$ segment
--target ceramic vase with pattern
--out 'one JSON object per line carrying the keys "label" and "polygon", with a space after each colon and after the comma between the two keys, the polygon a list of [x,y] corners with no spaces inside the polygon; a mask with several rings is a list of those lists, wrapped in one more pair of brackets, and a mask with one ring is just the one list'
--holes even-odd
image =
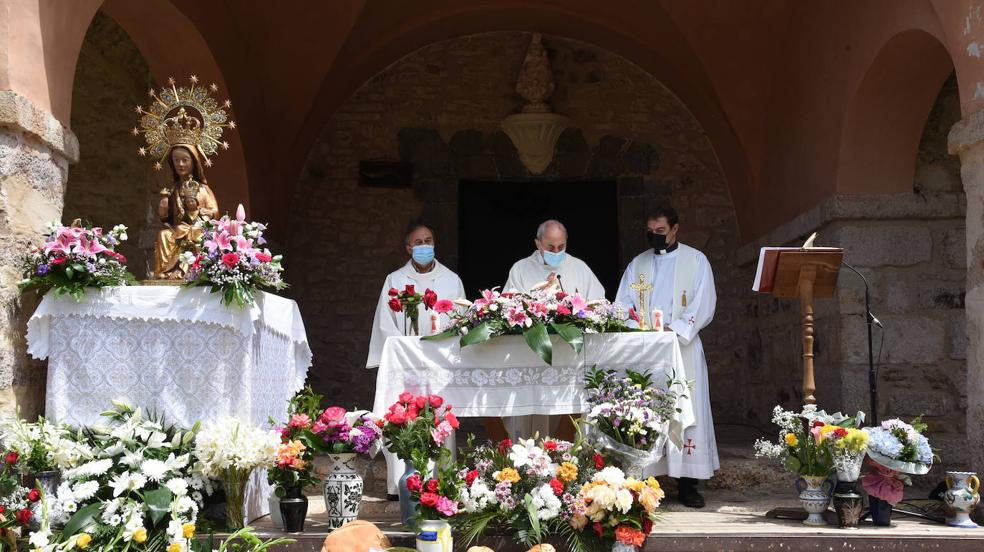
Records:
{"label": "ceramic vase with pattern", "polygon": [[801,504],[808,514],[807,519],[803,521],[804,524],[814,526],[823,526],[827,524],[823,514],[827,511],[831,498],[833,482],[824,476],[809,476],[805,475],[796,481],[795,485],[798,491]]}
{"label": "ceramic vase with pattern", "polygon": [[330,470],[324,482],[324,497],[327,516],[327,526],[332,529],[336,529],[346,523],[357,519],[363,494],[363,480],[357,471],[356,462],[357,454],[353,453],[329,454],[331,462]]}
{"label": "ceramic vase with pattern", "polygon": [[444,520],[423,520],[419,531],[416,536],[416,548],[418,552],[452,552],[453,548],[453,539],[450,526],[448,522]]}
{"label": "ceramic vase with pattern", "polygon": [[306,515],[308,508],[308,498],[304,496],[302,487],[300,485],[286,489],[285,496],[280,499],[279,507],[283,523],[284,532],[295,533],[303,532]]}
{"label": "ceramic vase with pattern", "polygon": [[833,504],[838,520],[838,526],[842,528],[857,529],[861,517],[863,506],[863,497],[855,491],[856,482],[839,482],[836,491],[833,496]]}
{"label": "ceramic vase with pattern", "polygon": [[947,524],[954,527],[971,528],[979,527],[976,523],[970,519],[970,513],[978,503],[980,499],[978,492],[980,484],[975,472],[969,472],[947,471],[946,476],[947,490],[944,496],[944,500],[955,516],[947,519]]}

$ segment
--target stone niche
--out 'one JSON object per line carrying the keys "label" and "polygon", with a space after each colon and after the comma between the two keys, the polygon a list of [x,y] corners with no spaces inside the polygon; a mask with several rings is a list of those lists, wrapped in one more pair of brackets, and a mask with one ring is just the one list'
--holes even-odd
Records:
{"label": "stone niche", "polygon": [[[744,362],[735,326],[743,318],[750,281],[736,265],[737,229],[731,198],[711,144],[684,104],[655,77],[614,54],[584,43],[553,36],[543,37],[558,88],[550,99],[555,112],[569,116],[573,125],[560,136],[553,161],[543,174],[532,177],[521,163],[512,142],[499,128],[500,120],[523,105],[513,88],[531,36],[527,33],[499,32],[464,37],[423,47],[369,80],[336,112],[311,152],[293,201],[289,245],[291,293],[300,305],[314,350],[313,384],[320,392],[345,405],[371,405],[376,372],[364,370],[373,312],[384,277],[407,261],[402,243],[404,226],[412,219],[424,218],[435,228],[438,259],[456,269],[459,248],[495,246],[495,213],[461,213],[457,204],[459,181],[570,181],[594,179],[616,182],[618,193],[618,246],[621,267],[646,248],[643,228],[646,209],[670,199],[682,214],[682,240],[705,251],[713,265],[719,298],[716,321],[702,334],[710,365],[714,413],[722,419],[740,414],[741,395],[752,390],[733,385]],[[411,189],[362,188],[358,184],[358,161],[383,158],[406,161],[414,165]],[[458,221],[465,216],[489,217],[489,240],[479,244],[458,243]],[[516,260],[529,254],[525,248],[515,252]]]}

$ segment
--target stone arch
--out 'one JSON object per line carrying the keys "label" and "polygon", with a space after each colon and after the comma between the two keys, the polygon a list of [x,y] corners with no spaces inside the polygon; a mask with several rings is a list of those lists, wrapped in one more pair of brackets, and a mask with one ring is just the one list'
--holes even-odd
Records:
{"label": "stone arch", "polygon": [[933,35],[921,30],[908,30],[897,34],[886,42],[872,61],[851,100],[841,134],[836,187],[837,192],[850,194],[911,192],[916,166],[916,154],[928,115],[944,82],[953,70],[953,62],[946,48]]}
{"label": "stone arch", "polygon": [[603,5],[581,5],[577,9],[531,2],[489,2],[460,7],[440,14],[422,12],[396,21],[379,6],[370,4],[365,9],[353,34],[335,58],[336,62],[322,81],[317,99],[296,138],[293,150],[298,156],[290,166],[300,168],[320,133],[338,107],[365,82],[407,55],[429,44],[486,32],[535,31],[556,36],[576,36],[585,42],[614,53],[655,76],[684,103],[707,133],[724,172],[739,216],[739,227],[746,227],[741,217],[751,216],[752,210],[744,208],[750,176],[746,154],[722,106],[700,59],[688,45],[688,40],[669,14],[656,4],[648,5],[645,21],[626,11],[606,9]]}
{"label": "stone arch", "polygon": [[[293,197],[287,256],[291,259],[291,284],[307,325],[316,359],[311,380],[319,391],[361,404],[370,399],[372,380],[362,375],[375,301],[385,275],[407,261],[399,242],[406,222],[422,215],[436,232],[439,260],[455,269],[459,247],[486,247],[494,243],[495,224],[490,224],[489,244],[459,244],[457,236],[460,217],[488,215],[461,213],[458,201],[459,181],[525,182],[534,180],[522,165],[510,140],[499,129],[499,121],[519,104],[513,100],[515,76],[531,37],[525,32],[505,31],[475,34],[434,43],[417,50],[370,78],[339,106],[313,146]],[[682,212],[687,242],[708,252],[721,295],[718,319],[705,338],[719,382],[742,380],[734,352],[738,335],[729,328],[744,309],[737,294],[723,291],[746,284],[734,260],[738,242],[736,215],[722,167],[700,123],[677,96],[648,71],[603,47],[554,35],[544,35],[557,82],[553,106],[574,121],[558,142],[553,163],[540,178],[559,182],[613,180],[618,188],[620,267],[645,248],[641,222],[648,207],[671,198]],[[413,165],[414,180],[410,189],[359,187],[358,161],[374,158],[398,159]],[[713,390],[716,413],[737,416],[743,408],[738,386]],[[501,266],[501,284],[505,282],[508,266]],[[531,253],[524,248],[510,262]]]}

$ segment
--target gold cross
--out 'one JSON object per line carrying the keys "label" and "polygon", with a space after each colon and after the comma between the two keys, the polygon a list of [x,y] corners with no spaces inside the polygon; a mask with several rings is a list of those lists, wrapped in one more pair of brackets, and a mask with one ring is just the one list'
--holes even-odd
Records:
{"label": "gold cross", "polygon": [[645,282],[645,274],[639,274],[638,283],[630,284],[630,288],[638,293],[638,298],[639,316],[640,320],[639,325],[640,329],[645,330],[649,329],[647,307],[647,293],[653,289],[652,285]]}

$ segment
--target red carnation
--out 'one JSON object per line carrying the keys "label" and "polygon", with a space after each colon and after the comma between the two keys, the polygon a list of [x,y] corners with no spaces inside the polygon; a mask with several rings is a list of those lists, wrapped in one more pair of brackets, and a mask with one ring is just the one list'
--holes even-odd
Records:
{"label": "red carnation", "polygon": [[419,410],[415,404],[410,404],[406,410],[406,414],[407,420],[412,421],[416,420],[419,416]]}
{"label": "red carnation", "polygon": [[398,400],[402,403],[406,403],[410,402],[413,398],[412,394],[406,391],[405,391],[398,396]]}
{"label": "red carnation", "polygon": [[653,525],[653,521],[648,518],[643,518],[642,529],[643,533],[647,535],[652,532]]}
{"label": "red carnation", "polygon": [[428,398],[429,403],[432,408],[439,408],[443,403],[443,398],[437,395],[430,395]]}
{"label": "red carnation", "polygon": [[404,293],[411,295],[415,294],[415,287],[413,284],[409,284],[405,286]]}
{"label": "red carnation", "polygon": [[271,262],[272,260],[272,256],[268,254],[264,253],[256,253],[255,258],[261,262]]}
{"label": "red carnation", "polygon": [[592,526],[593,529],[599,537],[603,537],[604,532],[604,528],[600,522],[595,522]]}
{"label": "red carnation", "polygon": [[231,268],[237,265],[239,261],[239,255],[235,253],[230,252],[225,254],[221,256],[221,262],[227,267]]}
{"label": "red carnation", "polygon": [[439,485],[438,480],[432,478],[428,480],[426,484],[426,488],[427,492],[436,493]]}
{"label": "red carnation", "polygon": [[556,313],[557,311],[558,316],[568,316],[572,313],[568,307],[562,305],[558,305],[557,308]]}
{"label": "red carnation", "polygon": [[566,298],[568,294],[562,291],[556,294],[556,299],[557,301],[561,301]]}
{"label": "red carnation", "polygon": [[414,397],[414,403],[418,409],[422,409],[426,407],[428,403],[428,397],[422,395]]}
{"label": "red carnation", "polygon": [[18,453],[15,451],[10,451],[5,455],[4,460],[7,464],[11,464],[12,465],[16,463],[19,457]]}
{"label": "red carnation", "polygon": [[420,473],[415,472],[406,479],[406,484],[408,491],[413,492],[419,492],[422,487]]}
{"label": "red carnation", "polygon": [[508,438],[501,441],[498,445],[498,450],[500,454],[504,454],[513,446],[513,442]]}
{"label": "red carnation", "polygon": [[55,265],[59,265],[65,263],[67,259],[66,257],[57,257],[49,261],[49,264],[54,266]]}
{"label": "red carnation", "polygon": [[478,471],[473,469],[466,474],[465,479],[466,484],[469,488],[476,479],[479,475]]}
{"label": "red carnation", "polygon": [[0,506],[0,515],[4,514],[5,513],[5,509],[1,504]]}
{"label": "red carnation", "polygon": [[397,312],[402,312],[403,309],[402,304],[398,299],[394,297],[388,301],[388,305],[392,311]]}
{"label": "red carnation", "polygon": [[564,484],[558,479],[554,478],[549,481],[549,484],[555,495],[559,496],[563,494],[564,490]]}
{"label": "red carnation", "polygon": [[557,450],[558,446],[556,442],[552,440],[548,440],[544,442],[544,449],[550,451]]}
{"label": "red carnation", "polygon": [[445,412],[445,421],[447,421],[453,429],[457,430],[460,426],[460,423],[457,418],[454,414],[450,412]]}
{"label": "red carnation", "polygon": [[595,468],[599,470],[605,468],[605,463],[604,459],[601,454],[596,452],[593,456],[593,460],[595,465]]}
{"label": "red carnation", "polygon": [[27,498],[29,502],[36,502],[40,500],[40,493],[37,488],[33,488],[28,492]]}
{"label": "red carnation", "polygon": [[438,494],[430,492],[422,492],[420,498],[420,504],[424,506],[431,507],[435,507],[439,498]]}
{"label": "red carnation", "polygon": [[841,438],[845,437],[848,435],[848,431],[844,428],[840,427],[836,429],[833,432],[836,437]]}
{"label": "red carnation", "polygon": [[33,515],[31,509],[26,508],[17,512],[15,517],[16,521],[22,525],[27,525],[31,519]]}
{"label": "red carnation", "polygon": [[399,293],[397,289],[391,287],[388,291],[388,295],[391,297],[396,297]]}

